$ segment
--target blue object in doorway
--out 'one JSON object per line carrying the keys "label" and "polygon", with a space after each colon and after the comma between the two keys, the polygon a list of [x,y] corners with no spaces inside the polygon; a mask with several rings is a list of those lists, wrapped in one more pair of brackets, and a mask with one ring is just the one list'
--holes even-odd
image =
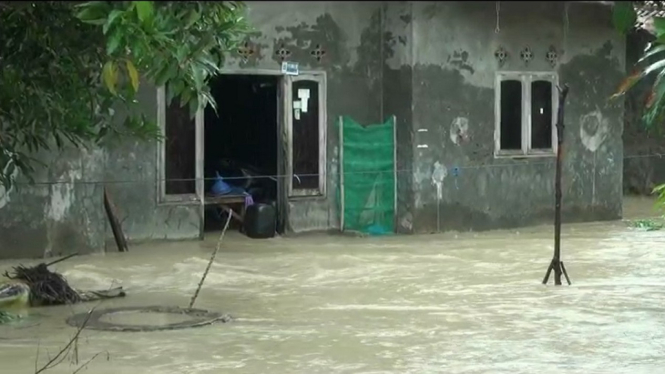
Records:
{"label": "blue object in doorway", "polygon": [[215,181],[211,188],[211,193],[214,195],[224,195],[230,193],[232,190],[231,186],[226,183],[218,172],[216,172],[216,176]]}

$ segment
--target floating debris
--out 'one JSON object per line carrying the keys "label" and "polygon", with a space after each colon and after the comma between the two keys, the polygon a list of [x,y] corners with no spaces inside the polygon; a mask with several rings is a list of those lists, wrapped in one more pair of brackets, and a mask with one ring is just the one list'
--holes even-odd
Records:
{"label": "floating debris", "polygon": [[30,287],[30,305],[35,306],[72,304],[81,302],[81,297],[68,283],[63,276],[48,269],[47,264],[42,263],[34,267],[26,267],[22,265],[14,267],[11,273],[5,272],[4,276],[12,280],[20,281],[26,284]]}
{"label": "floating debris", "polygon": [[83,291],[72,288],[61,274],[52,271],[47,268],[49,266],[67,259],[75,255],[71,255],[47,264],[43,262],[36,266],[28,267],[21,265],[14,267],[11,272],[5,272],[4,275],[8,279],[26,284],[30,290],[29,300],[31,306],[61,305],[77,303],[111,298],[122,297],[126,295],[121,286],[107,290]]}
{"label": "floating debris", "polygon": [[652,219],[639,219],[641,220],[628,221],[630,225],[634,228],[644,231],[656,231],[661,229],[665,226],[662,222],[658,222]]}

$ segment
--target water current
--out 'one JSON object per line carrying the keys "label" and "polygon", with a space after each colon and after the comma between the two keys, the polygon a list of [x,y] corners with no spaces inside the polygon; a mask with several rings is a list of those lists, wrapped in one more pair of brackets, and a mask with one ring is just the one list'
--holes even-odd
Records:
{"label": "water current", "polygon": [[[552,226],[485,232],[367,238],[316,235],[311,237],[252,240],[230,232],[201,292],[195,307],[228,313],[236,317],[235,322],[174,331],[134,333],[84,330],[78,343],[78,366],[68,359],[45,373],[69,373],[98,353],[83,372],[99,374],[139,373],[143,374],[224,373],[251,374],[276,373],[328,374],[345,373],[379,374],[479,373],[655,374],[663,371],[665,354],[665,231],[639,231],[619,221],[564,225],[562,252],[573,285],[558,287],[541,285],[553,248]],[[187,305],[218,239],[213,235],[201,242],[154,243],[133,246],[130,252],[76,257],[55,266],[76,288],[103,289],[122,284],[128,292],[127,298],[104,302],[99,308],[141,305]],[[34,308],[26,321],[0,328],[0,374],[33,373],[67,343],[76,329],[65,324],[67,316],[95,305],[67,307]],[[654,215],[648,200],[627,201],[625,216]],[[3,270],[19,261],[0,262]]]}

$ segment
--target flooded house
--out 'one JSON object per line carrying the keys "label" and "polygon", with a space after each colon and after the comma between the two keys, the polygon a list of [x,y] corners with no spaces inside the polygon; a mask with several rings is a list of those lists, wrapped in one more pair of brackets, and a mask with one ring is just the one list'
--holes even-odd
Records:
{"label": "flooded house", "polygon": [[[40,257],[46,254],[101,251],[112,238],[103,203],[104,185],[109,190],[126,236],[131,240],[200,239],[207,227],[221,227],[207,207],[219,203],[208,195],[216,178],[233,180],[232,169],[265,182],[259,199],[275,206],[279,233],[351,230],[348,220],[376,207],[376,200],[382,200],[382,230],[408,234],[515,227],[553,221],[554,157],[557,145],[555,124],[558,101],[557,85],[566,83],[571,88],[565,111],[564,222],[619,219],[622,214],[623,101],[608,99],[625,73],[625,39],[611,27],[611,7],[597,2],[249,2],[249,21],[257,30],[234,51],[230,51],[224,73],[211,81],[212,92],[218,102],[218,114],[205,108],[192,119],[176,105],[168,105],[163,88],[142,86],[141,97],[148,113],[153,113],[167,138],[161,143],[146,143],[127,139],[102,149],[66,152],[38,177],[37,181],[65,181],[3,192],[0,202],[0,257]],[[388,175],[381,187],[358,190],[362,179],[343,169],[353,151],[357,158],[378,159]],[[358,151],[376,145],[378,137],[369,136],[373,124],[388,125],[390,136],[381,137],[391,149],[380,157]],[[344,143],[345,118],[357,125],[357,133],[368,132],[367,138],[357,137],[352,147]],[[371,217],[354,223],[366,230]]]}

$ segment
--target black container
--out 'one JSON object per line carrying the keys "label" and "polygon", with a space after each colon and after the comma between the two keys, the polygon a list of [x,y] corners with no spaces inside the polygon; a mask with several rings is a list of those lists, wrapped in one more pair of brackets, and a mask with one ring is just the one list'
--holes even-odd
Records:
{"label": "black container", "polygon": [[244,231],[247,236],[251,238],[271,238],[275,236],[276,218],[276,211],[273,205],[257,203],[247,207],[244,218]]}

